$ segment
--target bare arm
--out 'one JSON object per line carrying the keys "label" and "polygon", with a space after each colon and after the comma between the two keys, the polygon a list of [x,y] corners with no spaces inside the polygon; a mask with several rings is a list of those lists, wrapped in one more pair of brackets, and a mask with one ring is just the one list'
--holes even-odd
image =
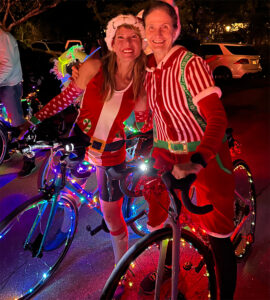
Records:
{"label": "bare arm", "polygon": [[74,79],[75,84],[81,89],[85,90],[87,85],[92,78],[97,74],[99,70],[101,65],[101,61],[97,59],[92,59],[90,58],[82,64],[79,69],[78,77]]}

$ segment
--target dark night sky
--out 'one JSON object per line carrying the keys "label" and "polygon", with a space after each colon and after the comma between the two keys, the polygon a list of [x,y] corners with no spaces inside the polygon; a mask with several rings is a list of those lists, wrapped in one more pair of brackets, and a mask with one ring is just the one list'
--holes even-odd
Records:
{"label": "dark night sky", "polygon": [[69,39],[79,39],[87,36],[87,32],[92,30],[96,30],[95,26],[93,22],[92,11],[91,9],[87,8],[84,1],[76,1],[72,0],[67,2],[61,3],[55,8],[51,9],[44,13],[32,19],[34,21],[40,21],[45,27],[49,28],[51,36],[55,36],[55,39],[60,39],[64,40]]}

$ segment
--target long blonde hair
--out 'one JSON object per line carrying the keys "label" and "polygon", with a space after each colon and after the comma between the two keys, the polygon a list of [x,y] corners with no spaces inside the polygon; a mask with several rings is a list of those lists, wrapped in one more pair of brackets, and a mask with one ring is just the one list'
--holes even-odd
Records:
{"label": "long blonde hair", "polygon": [[[103,84],[101,89],[101,93],[104,101],[109,100],[112,96],[116,86],[115,76],[117,68],[117,64],[116,55],[114,51],[110,51],[102,60],[102,68],[104,79]],[[133,79],[133,90],[134,100],[138,99],[139,94],[144,81],[145,75],[146,56],[142,48],[140,55],[135,59],[132,75]],[[127,24],[122,25],[117,28],[123,27],[134,30],[140,37],[139,30],[135,26]]]}

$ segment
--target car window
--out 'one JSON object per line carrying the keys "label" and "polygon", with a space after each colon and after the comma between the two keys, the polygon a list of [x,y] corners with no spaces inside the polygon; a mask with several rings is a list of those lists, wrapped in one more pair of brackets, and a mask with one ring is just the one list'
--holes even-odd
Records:
{"label": "car window", "polygon": [[200,47],[200,51],[201,55],[205,56],[206,55],[221,55],[223,54],[221,49],[219,45],[201,45]]}
{"label": "car window", "polygon": [[64,51],[64,45],[61,43],[48,43],[48,47],[49,45],[50,50],[55,51],[65,52]]}
{"label": "car window", "polygon": [[239,55],[258,55],[258,52],[251,46],[225,46],[232,54]]}
{"label": "car window", "polygon": [[42,50],[47,50],[46,46],[45,45],[45,44],[39,42],[35,42],[37,43],[33,43],[32,46],[31,44],[32,48]]}

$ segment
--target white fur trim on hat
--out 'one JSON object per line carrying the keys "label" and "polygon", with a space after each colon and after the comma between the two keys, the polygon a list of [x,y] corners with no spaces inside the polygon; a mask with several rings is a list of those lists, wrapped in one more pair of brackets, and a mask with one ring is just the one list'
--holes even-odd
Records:
{"label": "white fur trim on hat", "polygon": [[112,51],[112,42],[115,36],[116,31],[119,26],[126,24],[131,25],[139,29],[142,41],[142,48],[145,49],[147,45],[147,43],[145,37],[145,33],[143,25],[141,20],[138,18],[134,16],[129,14],[130,15],[119,15],[109,21],[107,25],[105,41],[109,50]]}

